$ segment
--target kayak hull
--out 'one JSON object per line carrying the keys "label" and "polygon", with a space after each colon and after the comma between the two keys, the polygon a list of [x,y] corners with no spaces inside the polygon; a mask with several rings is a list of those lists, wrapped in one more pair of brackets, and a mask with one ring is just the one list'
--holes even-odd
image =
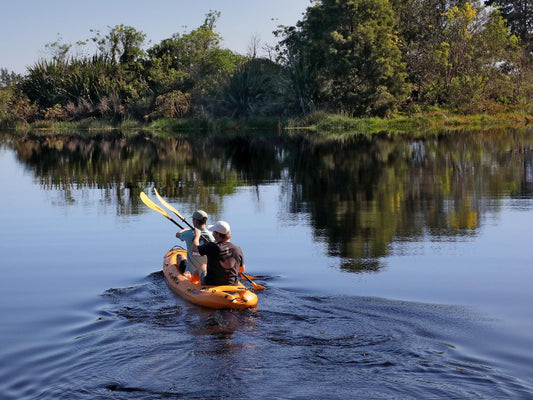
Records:
{"label": "kayak hull", "polygon": [[220,309],[230,308],[231,309],[243,309],[255,306],[257,303],[257,295],[249,290],[238,281],[238,285],[210,286],[205,286],[198,283],[200,282],[193,282],[179,272],[178,268],[179,262],[177,258],[178,254],[187,255],[186,250],[181,248],[173,248],[166,253],[163,263],[163,272],[166,280],[169,286],[172,290],[183,298],[195,304],[209,308]]}

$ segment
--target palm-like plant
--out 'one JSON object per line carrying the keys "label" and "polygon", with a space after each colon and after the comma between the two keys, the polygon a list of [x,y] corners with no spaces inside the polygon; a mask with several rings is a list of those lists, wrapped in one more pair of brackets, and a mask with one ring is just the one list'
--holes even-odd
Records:
{"label": "palm-like plant", "polygon": [[242,64],[232,76],[228,80],[222,91],[220,101],[223,113],[228,114],[232,117],[247,117],[265,114],[271,114],[279,110],[280,91],[278,86],[280,69],[277,65],[267,60],[261,59],[253,59]]}

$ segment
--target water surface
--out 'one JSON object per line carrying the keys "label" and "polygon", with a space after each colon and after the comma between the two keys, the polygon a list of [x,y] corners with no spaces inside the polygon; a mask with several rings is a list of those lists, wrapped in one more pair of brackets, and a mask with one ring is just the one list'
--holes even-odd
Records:
{"label": "water surface", "polygon": [[[533,132],[527,131],[450,133],[428,138],[382,136],[329,140],[306,137],[237,137],[222,140],[202,137],[192,140],[140,136],[105,135],[41,137],[3,135],[0,151],[0,252],[2,256],[0,288],[0,399],[53,399],[274,398],[533,398],[532,282],[533,184]],[[211,221],[226,219],[233,227],[233,241],[244,249],[247,271],[268,289],[259,293],[258,309],[242,311],[206,310],[185,302],[169,290],[160,271],[163,254],[176,243],[174,225],[139,202],[140,190],[153,197],[153,186],[186,217],[199,207],[208,211]]]}

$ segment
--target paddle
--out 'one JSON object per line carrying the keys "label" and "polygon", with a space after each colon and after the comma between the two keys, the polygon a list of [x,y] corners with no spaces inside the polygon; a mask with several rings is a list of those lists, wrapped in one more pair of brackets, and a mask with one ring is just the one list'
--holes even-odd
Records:
{"label": "paddle", "polygon": [[[158,199],[161,203],[163,205],[170,210],[175,214],[185,223],[193,230],[195,229],[176,209],[162,198],[159,194],[154,187],[154,191]],[[242,272],[241,271],[241,276],[248,280],[254,289],[255,290],[264,290],[265,287],[254,282],[253,282],[251,278]],[[170,219],[166,213],[161,208],[154,204],[158,208]],[[143,195],[145,193],[141,193],[141,200]]]}
{"label": "paddle", "polygon": [[141,192],[140,195],[141,201],[147,206],[152,209],[161,214],[176,225],[181,229],[183,229],[183,227],[174,220],[160,207],[151,200],[148,197],[144,192]]}
{"label": "paddle", "polygon": [[256,290],[264,290],[265,288],[265,287],[256,283],[250,279],[247,275],[242,272],[239,274],[246,279],[247,279],[250,284],[251,284],[255,291]]}
{"label": "paddle", "polygon": [[159,194],[155,188],[154,187],[154,191],[156,195],[156,196],[161,203],[162,204],[167,208],[173,212],[179,218],[193,230],[196,229],[187,221],[186,221],[184,217],[171,205],[162,198]]}
{"label": "paddle", "polygon": [[[154,191],[156,195],[156,196],[161,203],[161,204],[167,208],[175,214],[185,223],[194,231],[195,228],[183,217],[181,215],[176,209],[162,198],[159,194],[155,188],[154,187]],[[210,239],[204,235],[202,235],[202,236],[206,242],[212,241]]]}

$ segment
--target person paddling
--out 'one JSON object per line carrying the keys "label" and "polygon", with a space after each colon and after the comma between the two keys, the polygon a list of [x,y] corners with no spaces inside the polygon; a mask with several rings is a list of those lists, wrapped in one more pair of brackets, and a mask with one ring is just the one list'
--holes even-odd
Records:
{"label": "person paddling", "polygon": [[[180,262],[179,265],[179,271],[188,277],[199,276],[200,280],[202,279],[205,274],[205,267],[201,267],[207,263],[207,257],[200,255],[192,243],[196,233],[191,229],[182,229],[176,233],[176,237],[180,239],[186,243],[187,251],[187,257],[185,258],[180,254],[178,257]],[[206,228],[206,224],[208,216],[206,212],[202,210],[197,210],[192,214],[193,225],[200,233],[201,237],[199,240],[201,243],[214,242],[215,239],[210,231]]]}
{"label": "person paddling", "polygon": [[230,225],[224,221],[218,221],[207,229],[212,232],[216,243],[208,242],[201,245],[200,240],[202,233],[200,229],[195,229],[195,235],[193,240],[193,244],[197,249],[199,254],[207,256],[206,274],[202,280],[202,285],[236,285],[238,281],[238,274],[240,269],[244,272],[244,259],[242,249],[230,242],[231,234]]}

